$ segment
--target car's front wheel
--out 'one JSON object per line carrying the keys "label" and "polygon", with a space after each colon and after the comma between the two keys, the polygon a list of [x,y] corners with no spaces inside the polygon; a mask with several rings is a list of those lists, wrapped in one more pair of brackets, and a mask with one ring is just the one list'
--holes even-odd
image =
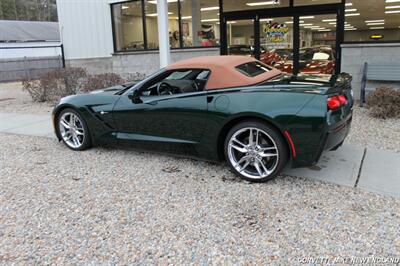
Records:
{"label": "car's front wheel", "polygon": [[287,146],[284,139],[278,131],[264,123],[257,121],[247,121],[238,124],[231,129],[227,135],[225,142],[225,156],[229,165],[234,172],[244,179],[253,182],[264,182],[273,178],[279,174],[285,166],[289,156]]}
{"label": "car's front wheel", "polygon": [[58,133],[65,145],[69,148],[73,150],[83,150],[89,148],[91,145],[91,141],[89,131],[85,121],[79,113],[72,109],[69,108],[62,111],[58,116],[57,123],[58,129]]}

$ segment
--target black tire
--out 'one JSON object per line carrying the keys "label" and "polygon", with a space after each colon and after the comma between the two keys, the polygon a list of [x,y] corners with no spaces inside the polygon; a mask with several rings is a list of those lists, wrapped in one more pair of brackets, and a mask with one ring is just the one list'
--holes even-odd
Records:
{"label": "black tire", "polygon": [[[76,151],[80,151],[85,150],[91,147],[92,147],[92,143],[90,134],[89,129],[86,122],[82,116],[75,110],[71,108],[66,108],[59,113],[57,117],[56,123],[56,127],[57,133],[62,142],[69,148],[72,150]],[[71,114],[71,113],[78,117],[84,130],[83,135],[83,140],[80,146],[78,147],[74,147],[70,145],[66,142],[62,136],[60,126],[60,121],[64,114]]]}
{"label": "black tire", "polygon": [[[289,151],[286,142],[281,133],[271,126],[261,121],[255,120],[248,120],[235,125],[228,133],[225,139],[224,148],[225,158],[233,172],[245,180],[252,182],[265,182],[274,178],[281,173],[289,158]],[[275,147],[271,153],[276,153],[278,155],[264,158],[260,156],[261,159],[254,158],[249,159],[262,163],[265,167],[267,163],[271,165],[271,171],[268,175],[266,171],[262,171],[266,176],[261,176],[258,178],[253,178],[250,176],[252,172],[250,168],[254,168],[254,171],[257,175],[256,167],[252,166],[252,162],[244,161],[248,164],[249,171],[245,171],[239,172],[237,168],[233,164],[232,160],[234,160],[236,156],[232,153],[245,154],[241,157],[248,157],[247,153],[239,152],[232,148],[229,143],[230,143],[232,136],[242,136],[239,134],[246,134],[246,129],[251,130],[248,128],[258,129],[257,134],[262,134],[262,138],[265,139],[263,147],[253,148],[259,151],[263,148],[267,148],[271,145],[266,145],[269,143]],[[244,140],[241,144],[246,144],[248,148],[250,143],[248,143]],[[260,153],[254,153],[256,157]],[[259,169],[261,164],[257,164]],[[241,160],[235,160],[236,163]],[[276,159],[272,158],[276,156]],[[268,169],[268,167],[263,169]],[[231,154],[231,157],[228,155]],[[239,132],[243,131],[243,133]]]}

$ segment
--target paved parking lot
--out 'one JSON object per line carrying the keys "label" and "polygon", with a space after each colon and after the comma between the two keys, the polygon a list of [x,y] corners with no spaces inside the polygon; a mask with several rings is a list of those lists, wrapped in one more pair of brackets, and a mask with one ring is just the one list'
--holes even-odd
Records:
{"label": "paved parking lot", "polygon": [[35,137],[0,133],[1,148],[0,153],[0,236],[0,263],[20,262],[24,264],[43,263],[109,263],[169,263],[182,264],[189,261],[205,264],[233,263],[296,264],[298,258],[313,256],[400,256],[400,241],[398,234],[400,227],[400,201],[392,197],[382,196],[356,188],[341,186],[306,178],[283,176],[265,184],[251,184],[237,179],[226,166],[168,156],[131,151],[95,148],[85,152],[72,152],[52,138]]}

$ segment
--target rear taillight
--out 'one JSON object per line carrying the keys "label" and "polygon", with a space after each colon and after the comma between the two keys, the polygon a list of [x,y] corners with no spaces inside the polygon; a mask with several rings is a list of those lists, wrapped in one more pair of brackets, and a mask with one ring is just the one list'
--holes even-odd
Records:
{"label": "rear taillight", "polygon": [[338,97],[341,104],[342,105],[346,105],[347,104],[347,100],[345,96],[343,95],[339,95]]}
{"label": "rear taillight", "polygon": [[328,98],[327,100],[327,104],[328,110],[334,110],[340,108],[342,106],[347,104],[347,100],[345,96],[343,95],[339,95],[337,96],[333,96]]}

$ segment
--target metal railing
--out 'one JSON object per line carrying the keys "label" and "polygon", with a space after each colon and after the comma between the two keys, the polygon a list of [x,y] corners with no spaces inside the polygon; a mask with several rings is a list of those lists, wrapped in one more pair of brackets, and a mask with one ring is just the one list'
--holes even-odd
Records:
{"label": "metal railing", "polygon": [[6,58],[0,59],[0,82],[16,81],[20,80],[29,79],[37,79],[43,74],[51,70],[65,67],[65,62],[63,49],[63,45],[50,46],[32,46],[10,47],[0,47],[0,51],[1,50],[5,51],[11,49],[32,49],[55,48],[60,48],[59,55],[55,56],[28,56],[13,58]]}

